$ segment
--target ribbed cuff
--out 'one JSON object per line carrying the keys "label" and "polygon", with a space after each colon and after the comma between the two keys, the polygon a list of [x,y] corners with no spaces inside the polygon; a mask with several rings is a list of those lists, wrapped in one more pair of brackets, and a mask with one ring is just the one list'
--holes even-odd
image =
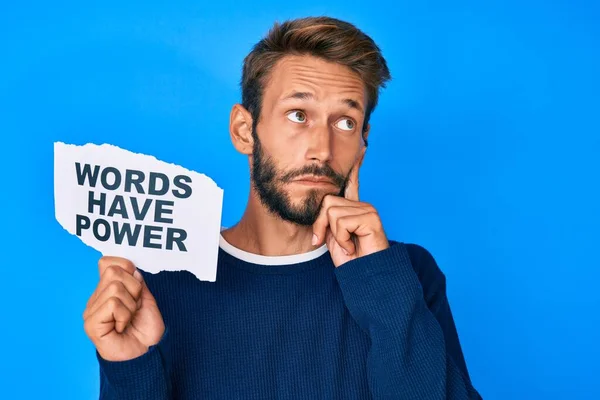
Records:
{"label": "ribbed cuff", "polygon": [[347,262],[336,269],[336,274],[338,278],[347,279],[354,277],[367,277],[380,274],[385,272],[404,268],[406,266],[412,270],[409,256],[404,243],[398,242],[391,242],[389,248],[384,250],[373,253]]}
{"label": "ribbed cuff", "polygon": [[403,243],[394,242],[388,249],[352,260],[336,268],[335,273],[347,307],[358,324],[368,333],[373,329],[390,328],[397,325],[405,307],[410,307],[415,295],[422,295],[422,288],[418,278],[412,267],[406,247]]}
{"label": "ribbed cuff", "polygon": [[169,391],[168,357],[170,356],[170,338],[169,329],[166,327],[161,339],[156,345],[150,346],[148,351],[142,355],[133,359],[124,361],[111,361],[104,359],[96,350],[96,355],[98,360],[101,372],[106,379],[107,383],[118,398],[136,399],[140,398],[149,399],[167,399]]}

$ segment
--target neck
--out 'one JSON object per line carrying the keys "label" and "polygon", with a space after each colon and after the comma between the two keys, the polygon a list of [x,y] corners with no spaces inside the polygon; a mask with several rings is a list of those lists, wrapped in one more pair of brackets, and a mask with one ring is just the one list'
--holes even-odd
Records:
{"label": "neck", "polygon": [[311,243],[313,234],[312,226],[302,226],[283,220],[278,216],[272,213],[263,205],[252,187],[246,209],[240,221],[234,226],[222,232],[224,239],[232,245],[240,249],[250,253],[267,256],[284,256],[305,253],[316,249]]}

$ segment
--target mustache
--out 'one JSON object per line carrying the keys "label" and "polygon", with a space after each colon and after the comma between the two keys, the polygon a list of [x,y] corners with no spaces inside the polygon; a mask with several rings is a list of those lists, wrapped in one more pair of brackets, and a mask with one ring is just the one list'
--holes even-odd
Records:
{"label": "mustache", "polygon": [[287,172],[281,179],[284,182],[289,182],[295,178],[305,175],[312,175],[318,177],[322,177],[327,178],[333,181],[333,183],[339,187],[343,186],[346,180],[346,177],[337,173],[327,164],[323,165],[311,164],[312,165],[307,165],[299,169]]}

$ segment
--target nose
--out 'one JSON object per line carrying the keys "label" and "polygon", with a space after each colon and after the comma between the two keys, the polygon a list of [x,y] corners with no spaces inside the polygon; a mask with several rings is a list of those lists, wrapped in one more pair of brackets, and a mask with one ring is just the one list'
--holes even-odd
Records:
{"label": "nose", "polygon": [[309,134],[309,145],[307,149],[306,158],[311,161],[316,161],[320,163],[325,163],[331,161],[332,156],[331,145],[332,133],[329,127],[325,124],[316,126],[315,125]]}

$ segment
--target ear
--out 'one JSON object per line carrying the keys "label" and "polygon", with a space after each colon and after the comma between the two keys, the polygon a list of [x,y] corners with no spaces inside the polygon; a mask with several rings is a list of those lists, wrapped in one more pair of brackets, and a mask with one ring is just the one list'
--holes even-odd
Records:
{"label": "ear", "polygon": [[230,115],[230,122],[229,127],[231,140],[236,150],[245,155],[251,155],[253,148],[252,125],[252,115],[240,104],[235,104],[232,108]]}

